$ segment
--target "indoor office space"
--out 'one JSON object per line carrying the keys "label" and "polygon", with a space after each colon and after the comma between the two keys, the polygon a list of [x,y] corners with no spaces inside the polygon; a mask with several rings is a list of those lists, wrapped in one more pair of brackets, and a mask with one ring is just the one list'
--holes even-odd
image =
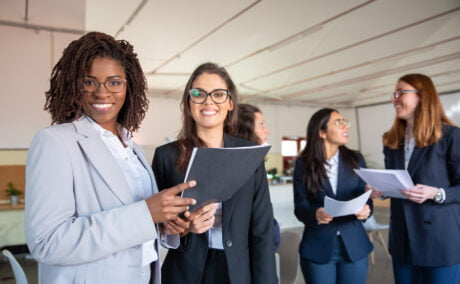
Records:
{"label": "indoor office space", "polygon": [[[38,283],[37,263],[27,249],[25,231],[26,161],[34,134],[51,124],[51,115],[44,109],[53,69],[68,45],[88,32],[97,31],[113,36],[117,40],[127,40],[134,47],[146,80],[149,105],[138,130],[133,133],[133,141],[142,147],[147,162],[151,166],[155,151],[162,145],[175,141],[183,125],[181,102],[187,82],[197,66],[206,62],[214,62],[227,70],[238,90],[238,102],[257,106],[263,114],[262,125],[269,130],[267,142],[271,147],[264,160],[273,212],[280,228],[281,243],[276,252],[276,271],[281,283],[305,283],[300,266],[299,247],[304,227],[294,214],[293,176],[296,158],[307,144],[306,133],[307,125],[315,112],[324,107],[336,109],[343,119],[336,126],[347,127],[347,147],[361,152],[369,169],[385,169],[382,135],[392,127],[396,111],[392,102],[406,93],[395,93],[398,79],[406,74],[421,73],[431,78],[438,92],[446,115],[455,125],[460,125],[460,6],[459,0],[334,0],[320,1],[310,0],[188,1],[184,0],[162,1],[148,0],[116,1],[2,0],[0,4],[0,131],[3,135],[0,141],[0,248],[8,250],[0,256],[0,283],[21,283],[12,269],[16,260],[28,283]],[[390,222],[390,199],[375,199],[372,221],[365,223],[366,233],[375,247],[369,255],[367,284],[394,283],[391,257],[388,253],[388,226]],[[216,99],[210,90],[205,92],[204,103]],[[107,88],[107,83],[96,79],[97,88]],[[60,200],[56,200],[48,211],[59,208]],[[159,258],[164,259],[168,249],[161,248]],[[234,100],[226,89],[226,99]],[[51,194],[42,200],[58,198]],[[447,197],[441,194],[441,203]]]}

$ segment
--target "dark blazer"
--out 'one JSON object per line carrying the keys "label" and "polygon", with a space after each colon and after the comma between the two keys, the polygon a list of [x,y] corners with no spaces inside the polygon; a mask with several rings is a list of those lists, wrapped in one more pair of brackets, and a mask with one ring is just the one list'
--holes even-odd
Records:
{"label": "dark blazer", "polygon": [[[229,199],[222,204],[223,245],[228,265],[228,270],[231,283],[277,283],[273,231],[273,211],[270,199],[265,169],[263,161],[250,180]],[[169,250],[162,267],[162,282],[170,284],[199,283],[205,266],[208,248],[208,242],[207,233],[199,234],[190,233],[181,239],[180,248]],[[185,173],[176,168],[177,148],[176,141],[156,148],[152,166],[160,189],[168,188],[184,181]],[[237,147],[253,145],[248,141],[225,135],[224,140],[225,147]]]}
{"label": "dark blazer", "polygon": [[[408,200],[391,198],[391,209],[389,243],[389,250],[393,257],[405,263],[422,266],[445,266],[460,263],[460,139],[460,128],[446,125],[443,129],[443,135],[439,141],[433,145],[421,148],[414,148],[408,167],[408,171],[414,183],[443,188],[446,193],[446,201],[442,204],[438,204],[431,200],[427,200],[421,205]],[[386,169],[404,169],[404,142],[400,147],[394,151],[384,146],[385,164]]]}
{"label": "dark blazer", "polygon": [[[339,161],[337,195],[334,195],[331,185],[328,179],[325,180],[322,190],[314,200],[310,200],[307,196],[307,190],[304,179],[306,172],[304,159],[298,158],[296,160],[294,174],[294,192],[295,214],[298,220],[304,223],[305,227],[299,249],[300,256],[311,261],[318,263],[328,263],[331,258],[337,231],[339,231],[344,242],[348,255],[352,261],[356,261],[366,256],[372,251],[373,247],[369,240],[361,221],[357,219],[354,215],[334,218],[329,224],[318,224],[316,217],[316,210],[321,207],[324,207],[324,199],[326,195],[337,200],[345,201],[350,200],[365,192],[365,183],[347,166],[339,153],[340,157]],[[360,167],[365,167],[365,163],[362,158],[359,163]],[[368,203],[371,209],[373,208],[371,199]]]}

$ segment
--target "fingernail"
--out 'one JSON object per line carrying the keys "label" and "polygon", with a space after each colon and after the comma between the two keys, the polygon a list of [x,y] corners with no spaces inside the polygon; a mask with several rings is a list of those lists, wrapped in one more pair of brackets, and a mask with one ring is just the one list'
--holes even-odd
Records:
{"label": "fingernail", "polygon": [[194,199],[192,199],[192,205],[195,205],[196,204],[196,200]]}
{"label": "fingernail", "polygon": [[194,180],[193,180],[189,182],[189,186],[193,187],[194,186],[196,185],[196,181]]}

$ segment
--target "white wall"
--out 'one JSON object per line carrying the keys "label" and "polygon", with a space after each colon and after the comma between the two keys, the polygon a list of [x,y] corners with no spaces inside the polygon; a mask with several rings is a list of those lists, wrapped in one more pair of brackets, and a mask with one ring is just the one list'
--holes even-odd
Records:
{"label": "white wall", "polygon": [[0,37],[2,41],[0,48],[0,132],[3,136],[0,140],[0,149],[10,149],[27,148],[35,132],[50,123],[50,116],[43,109],[45,101],[45,92],[49,86],[48,82],[52,68],[61,55],[64,48],[71,41],[79,37],[78,35],[42,31],[38,32],[34,30],[11,27],[0,26]]}

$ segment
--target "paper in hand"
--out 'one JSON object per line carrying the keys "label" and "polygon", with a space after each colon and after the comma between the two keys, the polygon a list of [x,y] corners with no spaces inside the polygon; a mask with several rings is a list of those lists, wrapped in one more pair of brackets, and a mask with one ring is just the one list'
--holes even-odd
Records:
{"label": "paper in hand", "polygon": [[359,196],[351,200],[347,201],[339,201],[331,198],[325,195],[324,206],[324,210],[330,215],[334,217],[346,216],[355,214],[357,212],[365,205],[369,198],[371,193],[371,190],[365,192]]}
{"label": "paper in hand", "polygon": [[374,188],[378,191],[382,192],[385,196],[404,199],[408,199],[400,191],[414,186],[411,178],[407,170],[392,170],[370,169],[360,168],[362,169],[354,169],[355,172],[368,184]]}

